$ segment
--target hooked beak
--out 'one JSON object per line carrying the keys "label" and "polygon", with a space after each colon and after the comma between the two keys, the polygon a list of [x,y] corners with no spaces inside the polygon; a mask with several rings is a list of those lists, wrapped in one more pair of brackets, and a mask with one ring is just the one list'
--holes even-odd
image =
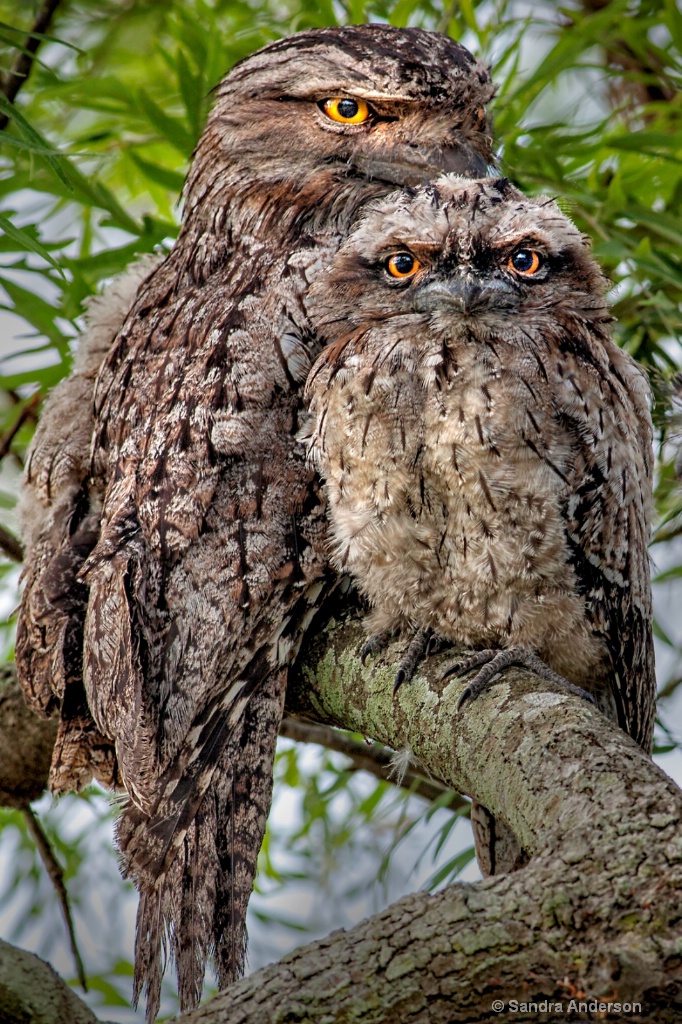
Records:
{"label": "hooked beak", "polygon": [[417,312],[449,312],[467,315],[490,309],[510,309],[515,305],[516,292],[510,283],[497,279],[483,281],[474,274],[469,273],[441,280],[432,281],[417,290],[413,303]]}
{"label": "hooked beak", "polygon": [[411,186],[415,186],[431,180],[443,173],[450,173],[473,178],[485,177],[490,169],[486,159],[476,151],[468,140],[461,136],[456,143],[446,147],[436,147],[421,150],[407,145],[391,148],[382,153],[364,153],[360,151],[354,154],[349,163],[351,168],[370,179]]}

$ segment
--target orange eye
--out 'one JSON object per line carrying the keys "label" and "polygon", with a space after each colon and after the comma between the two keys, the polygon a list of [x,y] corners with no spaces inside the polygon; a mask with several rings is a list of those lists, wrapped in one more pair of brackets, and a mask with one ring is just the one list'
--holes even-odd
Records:
{"label": "orange eye", "polygon": [[344,124],[359,124],[365,122],[369,118],[370,112],[368,105],[364,100],[339,97],[325,100],[321,108],[329,118],[336,122]]}
{"label": "orange eye", "polygon": [[386,264],[386,268],[391,276],[398,279],[405,279],[414,276],[420,268],[421,264],[408,252],[400,252],[390,257]]}
{"label": "orange eye", "polygon": [[536,251],[528,249],[519,249],[510,256],[507,265],[507,269],[511,270],[521,275],[531,277],[540,269],[542,262],[540,256]]}

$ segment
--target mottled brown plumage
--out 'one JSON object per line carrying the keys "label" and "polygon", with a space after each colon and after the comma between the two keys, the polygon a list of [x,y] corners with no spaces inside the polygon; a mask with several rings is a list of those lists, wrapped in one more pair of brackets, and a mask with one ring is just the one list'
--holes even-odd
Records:
{"label": "mottled brown plumage", "polygon": [[604,280],[584,238],[551,199],[527,199],[502,178],[474,181],[446,176],[435,183],[384,199],[361,222],[308,293],[310,320],[327,346],[311,373],[307,389],[311,402],[310,451],[325,480],[332,523],[334,563],[350,572],[373,607],[370,623],[373,630],[427,631],[478,650],[530,652],[570,683],[592,692],[598,705],[650,752],[654,721],[655,689],[648,545],[650,527],[652,440],[647,384],[638,366],[610,339]]}
{"label": "mottled brown plumage", "polygon": [[[238,65],[221,84],[187,182],[182,230],[170,255],[139,274],[133,304],[114,330],[99,330],[100,346],[51,402],[30,460],[26,484],[28,563],[17,645],[17,663],[33,705],[44,713],[60,708],[63,738],[52,782],[60,789],[86,781],[90,773],[111,782],[121,778],[129,796],[117,829],[124,870],[140,888],[135,991],[146,985],[150,1018],[157,1010],[164,950],[177,961],[181,1006],[188,1009],[199,999],[206,955],[214,954],[221,986],[242,972],[245,950],[244,918],[270,801],[274,749],[283,703],[287,668],[331,578],[325,562],[323,498],[296,440],[305,377],[319,349],[308,325],[302,297],[365,203],[404,183],[416,184],[446,168],[482,173],[491,153],[485,105],[493,93],[487,72],[469,53],[442,35],[379,25],[309,31],[275,43]],[[338,96],[368,104],[369,116],[363,123],[339,123],[325,113],[324,100]],[[108,349],[98,376],[92,405],[92,372]],[[77,436],[69,437],[76,399]]]}

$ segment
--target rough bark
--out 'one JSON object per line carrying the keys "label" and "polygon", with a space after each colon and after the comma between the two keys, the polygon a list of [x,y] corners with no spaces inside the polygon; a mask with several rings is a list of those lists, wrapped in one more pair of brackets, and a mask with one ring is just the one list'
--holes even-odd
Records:
{"label": "rough bark", "polygon": [[30,953],[11,946],[0,940],[0,1024],[89,1024],[97,1019],[94,1015],[47,963]]}
{"label": "rough bark", "polygon": [[[386,1024],[488,1021],[492,1019],[562,1021],[573,1018],[678,1022],[682,1009],[682,913],[678,905],[682,879],[681,792],[631,740],[584,701],[549,689],[524,673],[510,671],[492,691],[458,713],[462,681],[439,682],[440,671],[450,658],[443,654],[392,701],[392,665],[363,667],[358,656],[362,633],[356,622],[341,621],[313,644],[289,690],[289,709],[330,725],[343,724],[395,747],[409,746],[415,757],[446,783],[476,797],[516,832],[533,859],[525,870],[471,885],[455,885],[435,897],[422,893],[409,896],[350,931],[341,931],[300,949],[235,986],[182,1020],[184,1024],[233,1024],[307,1022]],[[608,1004],[641,1004],[641,1010],[607,1009]],[[512,999],[530,1009],[512,1009]],[[545,1010],[531,1004],[554,1003]]]}
{"label": "rough bark", "polygon": [[23,809],[30,802],[39,798],[46,787],[52,752],[57,734],[57,719],[40,719],[25,705],[13,664],[0,665],[0,805]]}
{"label": "rough bark", "polygon": [[[431,1024],[499,1020],[519,1021],[614,1020],[673,1022],[682,1018],[682,830],[682,793],[623,732],[617,729],[589,703],[553,690],[524,672],[508,671],[490,692],[458,712],[457,704],[464,682],[439,678],[453,655],[441,654],[392,698],[393,673],[398,644],[377,664],[362,666],[358,654],[364,635],[358,620],[348,616],[329,623],[305,651],[287,697],[290,712],[326,725],[342,725],[398,749],[409,747],[415,759],[443,783],[476,797],[517,834],[533,858],[524,870],[471,885],[455,885],[435,896],[417,892],[349,931],[339,931],[250,976],[181,1020],[183,1024],[351,1024]],[[606,1010],[608,1004],[641,1004],[640,1010]]]}

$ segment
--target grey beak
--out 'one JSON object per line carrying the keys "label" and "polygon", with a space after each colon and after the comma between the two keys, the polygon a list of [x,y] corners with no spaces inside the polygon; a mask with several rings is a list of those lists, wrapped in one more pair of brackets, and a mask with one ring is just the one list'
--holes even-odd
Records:
{"label": "grey beak", "polygon": [[414,307],[416,312],[434,312],[439,311],[467,315],[489,309],[509,310],[517,304],[518,297],[512,285],[501,279],[483,280],[469,271],[443,279],[432,281],[417,289],[414,298]]}
{"label": "grey beak", "polygon": [[415,296],[415,306],[418,312],[431,312],[439,310],[449,310],[462,313],[471,313],[480,303],[483,290],[482,284],[474,276],[468,275],[441,281],[434,281],[424,286]]}
{"label": "grey beak", "polygon": [[462,138],[457,144],[443,149],[427,151],[423,155],[433,169],[443,173],[450,173],[472,178],[478,178],[487,176],[489,167],[485,158],[473,148],[469,142]]}
{"label": "grey beak", "polygon": [[421,150],[411,146],[396,147],[383,153],[372,153],[356,152],[350,162],[352,167],[368,178],[398,184],[415,186],[431,180],[445,172],[476,178],[485,177],[488,173],[489,168],[485,158],[478,153],[466,139],[462,138],[457,144],[446,147]]}

